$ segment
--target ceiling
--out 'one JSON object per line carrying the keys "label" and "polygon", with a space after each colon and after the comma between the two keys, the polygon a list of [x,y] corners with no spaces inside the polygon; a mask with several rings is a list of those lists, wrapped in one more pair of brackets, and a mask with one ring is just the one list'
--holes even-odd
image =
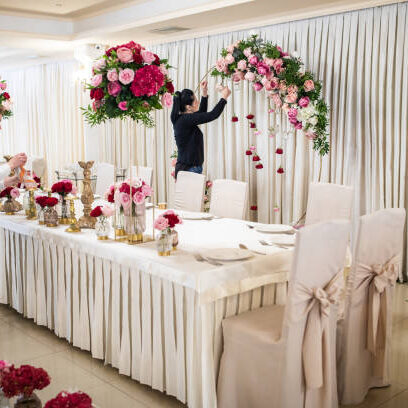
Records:
{"label": "ceiling", "polygon": [[[133,40],[146,45],[242,29],[335,13],[398,2],[398,0],[307,0],[286,0],[282,2],[267,0],[142,0],[135,1],[123,0],[63,0],[61,6],[54,5],[62,0],[12,0],[13,12],[4,10],[6,6],[10,8],[10,0],[0,0],[0,70],[8,69],[63,58],[73,58],[75,49],[86,44],[114,44]],[[114,8],[108,7],[114,3]]]}

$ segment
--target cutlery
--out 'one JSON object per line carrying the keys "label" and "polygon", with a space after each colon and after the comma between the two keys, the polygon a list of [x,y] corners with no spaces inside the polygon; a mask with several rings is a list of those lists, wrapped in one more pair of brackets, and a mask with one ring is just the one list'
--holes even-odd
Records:
{"label": "cutlery", "polygon": [[256,227],[254,225],[246,224],[248,228],[253,229]]}
{"label": "cutlery", "polygon": [[219,266],[223,265],[222,263],[212,260],[202,257],[201,255],[197,253],[198,254],[194,254],[195,259],[199,262],[206,262],[215,266]]}
{"label": "cutlery", "polygon": [[275,243],[270,243],[266,241],[262,240],[260,240],[258,241],[262,244],[260,245],[269,246],[275,246],[279,248],[286,249],[290,249],[290,247],[289,246]]}
{"label": "cutlery", "polygon": [[258,251],[249,249],[247,246],[241,243],[239,245],[240,250],[241,249],[248,250],[253,253],[256,254],[261,255],[265,255],[267,254]]}

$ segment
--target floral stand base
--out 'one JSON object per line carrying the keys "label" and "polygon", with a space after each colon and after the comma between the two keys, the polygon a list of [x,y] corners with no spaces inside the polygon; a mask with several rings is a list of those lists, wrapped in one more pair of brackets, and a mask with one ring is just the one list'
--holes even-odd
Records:
{"label": "floral stand base", "polygon": [[32,395],[28,397],[22,396],[17,400],[14,406],[14,408],[42,408],[42,404],[41,401],[36,394],[32,394]]}

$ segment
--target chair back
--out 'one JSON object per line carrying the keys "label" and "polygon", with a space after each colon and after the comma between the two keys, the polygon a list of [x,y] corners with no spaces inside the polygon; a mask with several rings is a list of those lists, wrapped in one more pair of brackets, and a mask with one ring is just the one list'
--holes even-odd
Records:
{"label": "chair back", "polygon": [[115,177],[114,176],[114,165],[107,163],[99,163],[97,167],[97,178],[96,183],[95,194],[103,197],[105,193],[108,189],[110,185],[114,184]]}
{"label": "chair back", "polygon": [[140,177],[144,182],[150,186],[152,186],[153,173],[153,169],[150,167],[136,166],[132,166],[132,177]]}
{"label": "chair back", "polygon": [[360,217],[358,235],[354,249],[353,262],[348,284],[346,309],[343,333],[339,340],[341,344],[338,373],[339,391],[340,401],[345,404],[359,404],[365,397],[369,388],[389,385],[390,377],[390,368],[392,301],[396,281],[402,272],[403,239],[405,219],[405,210],[396,208],[382,210]]}
{"label": "chair back", "polygon": [[309,187],[309,192],[305,224],[309,225],[321,222],[337,219],[342,219],[351,220],[352,215],[353,187],[343,185],[328,183],[311,183]]}
{"label": "chair back", "polygon": [[219,179],[214,181],[211,192],[210,213],[216,216],[239,219],[243,219],[245,218],[248,202],[248,184],[244,182],[226,179]]}
{"label": "chair back", "polygon": [[189,211],[202,212],[204,207],[204,199],[205,185],[206,177],[204,175],[191,172],[179,171],[175,187],[174,206],[175,209]]}

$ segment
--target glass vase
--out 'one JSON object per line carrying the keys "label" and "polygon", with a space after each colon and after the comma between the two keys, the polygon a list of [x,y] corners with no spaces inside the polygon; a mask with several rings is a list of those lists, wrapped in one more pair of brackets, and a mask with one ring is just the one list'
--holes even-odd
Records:
{"label": "glass vase", "polygon": [[27,216],[29,215],[30,207],[30,195],[29,190],[26,190],[23,197],[23,203],[22,201],[23,208],[25,212],[26,217]]}
{"label": "glass vase", "polygon": [[172,240],[173,236],[171,231],[167,229],[162,231],[157,235],[156,242],[157,251],[159,256],[170,256],[173,245],[172,246],[173,241]]}
{"label": "glass vase", "polygon": [[70,218],[69,213],[67,199],[66,201],[65,195],[61,195],[60,198],[60,215],[59,224],[66,225],[70,224]]}
{"label": "glass vase", "polygon": [[34,393],[29,396],[21,395],[17,400],[15,403],[14,408],[42,408],[42,404],[41,401],[35,393]]}
{"label": "glass vase", "polygon": [[11,408],[10,400],[5,396],[1,388],[0,389],[0,408]]}
{"label": "glass vase", "polygon": [[3,209],[7,216],[8,215],[13,215],[16,211],[16,207],[13,199],[11,198],[7,198],[5,202],[3,204]]}
{"label": "glass vase", "polygon": [[175,250],[176,250],[179,242],[178,232],[174,229],[171,230],[171,235],[172,249]]}
{"label": "glass vase", "polygon": [[39,225],[45,225],[45,211],[43,207],[39,206],[37,213],[37,217]]}
{"label": "glass vase", "polygon": [[126,232],[124,226],[125,221],[124,220],[124,213],[122,207],[116,203],[115,204],[115,211],[114,224],[115,234],[116,240],[117,240],[121,241],[126,240]]}
{"label": "glass vase", "polygon": [[99,216],[95,224],[95,232],[98,240],[108,240],[111,228],[108,217],[103,216]]}
{"label": "glass vase", "polygon": [[44,213],[44,220],[47,227],[56,227],[58,224],[58,214],[54,207],[47,207],[47,208]]}
{"label": "glass vase", "polygon": [[125,231],[127,235],[127,240],[129,244],[143,243],[143,234],[146,229],[146,210],[145,203],[140,204],[132,204],[133,209],[134,213],[133,216],[125,215],[124,219],[125,223]]}

